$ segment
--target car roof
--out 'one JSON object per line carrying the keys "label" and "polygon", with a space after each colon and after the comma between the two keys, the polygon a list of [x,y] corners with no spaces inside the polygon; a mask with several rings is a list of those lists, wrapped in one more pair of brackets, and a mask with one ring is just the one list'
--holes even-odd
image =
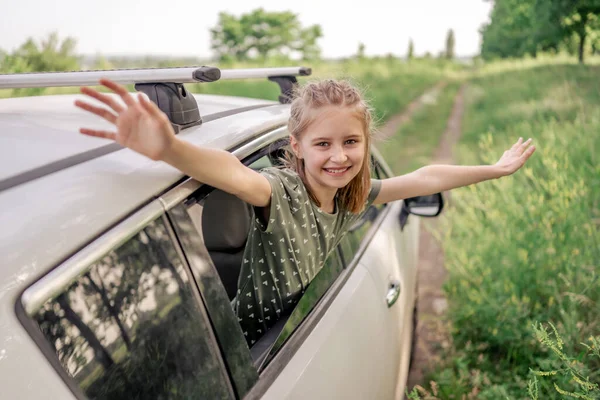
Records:
{"label": "car roof", "polygon": [[[81,95],[56,95],[52,96],[24,97],[4,99],[0,100],[0,168],[0,181],[32,169],[41,167],[50,163],[103,146],[106,142],[77,133],[79,128],[86,127],[109,130],[113,130],[112,124],[73,105],[75,99],[84,99],[102,105],[95,100]],[[194,95],[203,117],[259,104],[277,104],[276,102],[259,99],[212,95]],[[120,100],[118,96],[112,96]]]}
{"label": "car roof", "polygon": [[[156,162],[125,148],[48,174],[0,191],[0,252],[3,262],[0,271],[0,315],[4,315],[23,288],[123,218],[182,179],[184,174],[163,162]],[[0,101],[0,182],[4,178],[112,143],[110,140],[88,137],[77,133],[79,127],[110,127],[107,123],[74,107],[73,102],[79,95],[64,95],[6,99]],[[219,114],[220,117],[182,131],[177,135],[193,144],[230,150],[261,134],[286,125],[289,115],[289,104],[246,98],[209,95],[195,95],[202,117]],[[253,108],[261,104],[265,107]]]}

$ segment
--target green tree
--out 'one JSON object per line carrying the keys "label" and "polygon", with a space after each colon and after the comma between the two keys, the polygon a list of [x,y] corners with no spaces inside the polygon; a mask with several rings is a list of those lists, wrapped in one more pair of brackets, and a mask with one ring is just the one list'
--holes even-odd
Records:
{"label": "green tree", "polygon": [[[22,60],[25,64],[28,71],[38,72],[55,71],[67,71],[79,69],[79,63],[78,58],[75,54],[76,42],[74,38],[70,37],[60,40],[57,33],[53,31],[47,38],[42,40],[38,43],[32,38],[27,39],[9,58],[13,58],[9,61],[13,66],[22,64],[17,59]],[[23,71],[13,71],[17,73]]]}
{"label": "green tree", "polygon": [[482,40],[481,56],[485,59],[512,57],[521,57],[527,54],[536,55],[538,47],[548,49],[558,42],[542,38],[536,31],[534,7],[536,0],[496,0],[490,16],[490,23],[481,28]]}
{"label": "green tree", "polygon": [[584,63],[584,56],[586,45],[586,40],[591,36],[595,38],[595,33],[598,29],[600,24],[598,17],[600,13],[600,0],[537,0],[535,3],[535,16],[538,21],[537,32],[537,38],[557,42],[566,41],[575,34],[578,40],[578,58],[580,63]]}
{"label": "green tree", "polygon": [[323,35],[320,25],[313,25],[306,28],[302,27],[296,14],[288,11],[280,12],[269,12],[259,8],[247,14],[243,14],[239,17],[225,12],[220,13],[217,25],[211,29],[211,48],[221,60],[233,57],[239,60],[254,58],[265,58],[275,54],[290,56],[294,54],[298,54],[307,59],[320,57],[320,49],[316,42]]}
{"label": "green tree", "polygon": [[409,42],[407,54],[407,59],[410,60],[414,58],[414,43],[412,39],[413,38],[409,39]]}
{"label": "green tree", "polygon": [[455,56],[455,38],[454,33],[452,29],[449,29],[447,35],[446,40],[445,53],[445,57],[448,59],[453,59]]}
{"label": "green tree", "polygon": [[365,44],[361,42],[359,42],[357,52],[357,59],[361,60],[365,58]]}

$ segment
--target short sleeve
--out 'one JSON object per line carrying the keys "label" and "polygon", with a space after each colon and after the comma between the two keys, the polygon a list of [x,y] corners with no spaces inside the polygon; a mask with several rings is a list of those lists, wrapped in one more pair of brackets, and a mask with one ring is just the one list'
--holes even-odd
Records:
{"label": "short sleeve", "polygon": [[363,209],[360,213],[356,214],[347,211],[344,215],[343,221],[340,226],[342,231],[344,231],[356,221],[362,217],[373,203],[379,194],[381,189],[381,180],[371,179],[371,187],[368,195]]}
{"label": "short sleeve", "polygon": [[291,220],[292,210],[294,206],[293,202],[298,202],[299,194],[299,184],[292,174],[287,173],[283,170],[272,167],[261,170],[260,173],[269,181],[271,188],[271,199],[269,207],[269,221],[262,222],[256,215],[263,212],[261,208],[254,207],[255,215],[255,224],[257,228],[266,233],[274,231],[277,227],[281,225],[281,221]]}
{"label": "short sleeve", "polygon": [[371,188],[369,194],[367,198],[366,208],[372,204],[375,200],[379,194],[381,189],[382,184],[381,180],[375,179],[371,179]]}

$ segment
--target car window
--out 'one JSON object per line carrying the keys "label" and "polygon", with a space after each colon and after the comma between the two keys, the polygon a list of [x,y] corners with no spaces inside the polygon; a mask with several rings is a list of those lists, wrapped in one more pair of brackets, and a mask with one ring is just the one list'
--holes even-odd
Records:
{"label": "car window", "polygon": [[264,358],[261,362],[261,368],[267,365],[270,360],[275,356],[290,337],[308,316],[329,289],[338,278],[343,270],[343,263],[338,250],[332,252],[326,260],[324,265],[308,287],[300,300],[286,321],[277,338],[270,349],[268,354],[261,354]]}
{"label": "car window", "polygon": [[62,368],[85,397],[99,399],[138,399],[165,398],[173,399],[204,398],[231,399],[233,394],[203,307],[191,283],[190,274],[172,239],[166,219],[160,218],[145,226],[130,239],[104,256],[55,297],[46,301],[33,318],[42,334],[46,344]]}
{"label": "car window", "polygon": [[[218,279],[219,284],[199,284],[209,315],[216,320],[227,319],[223,322],[223,329],[215,328],[221,348],[240,347],[240,342],[251,352],[253,368],[248,367],[246,359],[242,364],[256,373],[257,368],[265,358],[277,339],[280,344],[285,342],[335,280],[343,268],[341,260],[337,251],[326,262],[325,267],[316,276],[303,294],[299,293],[299,306],[280,316],[278,324],[272,327],[256,342],[247,344],[239,325],[234,329],[231,325],[232,320],[237,323],[234,310],[243,255],[254,215],[252,207],[231,194],[218,190],[203,191],[202,187],[169,212],[175,224],[177,233],[186,254],[190,252],[204,252],[204,255],[195,256],[191,258],[203,258],[207,263],[200,268],[194,268],[194,260],[189,261],[198,281],[203,280],[202,276],[212,275]],[[278,146],[272,144],[245,160],[246,165],[256,170],[271,166],[281,166],[282,148],[286,143],[282,140]],[[237,390],[243,394],[252,382],[253,377],[247,377],[242,389]],[[196,237],[197,244],[187,246],[186,241],[191,237]],[[224,354],[226,364],[228,359],[235,360],[237,356]],[[186,231],[178,227],[185,225],[194,229]],[[280,337],[280,332],[285,328],[286,333]],[[227,302],[228,310],[221,307]],[[286,322],[293,315],[293,322]],[[228,338],[221,339],[222,335]]]}

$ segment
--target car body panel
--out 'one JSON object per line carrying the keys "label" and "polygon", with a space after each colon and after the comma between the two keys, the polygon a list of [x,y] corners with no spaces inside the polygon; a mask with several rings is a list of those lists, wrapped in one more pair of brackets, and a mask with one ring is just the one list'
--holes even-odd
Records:
{"label": "car body panel", "polygon": [[[360,264],[351,271],[351,276],[315,328],[268,391],[265,398],[283,399],[325,398],[356,399],[370,398],[393,399],[396,393],[404,392],[404,381],[398,382],[399,377],[405,375],[410,358],[410,348],[402,345],[408,335],[409,341],[412,334],[412,309],[414,302],[414,294],[411,290],[415,282],[416,269],[411,235],[419,230],[419,220],[413,217],[408,231],[401,231],[398,217],[403,202],[389,203],[382,213],[381,220],[364,251],[358,255]],[[400,296],[392,306],[388,307],[386,298],[391,281],[399,281],[401,286]],[[360,316],[353,314],[359,310]],[[368,278],[363,276],[366,271]]]}
{"label": "car body panel", "polygon": [[378,295],[384,302],[392,282],[399,283],[400,287],[400,293],[394,304],[388,308],[389,312],[385,321],[386,329],[384,339],[389,345],[388,359],[384,360],[388,363],[387,371],[394,371],[389,378],[398,383],[396,391],[403,394],[410,358],[410,346],[406,347],[402,344],[411,341],[413,328],[412,323],[412,312],[414,307],[417,272],[417,251],[420,220],[414,216],[409,217],[406,225],[401,229],[399,217],[402,206],[402,201],[388,203],[388,214],[380,226],[369,245],[361,257],[361,261],[372,275],[378,287]]}
{"label": "car body panel", "polygon": [[377,299],[377,291],[374,281],[363,265],[357,265],[328,309],[299,349],[263,396],[264,400],[294,400],[318,398],[329,399],[385,399],[390,392],[376,377],[384,373],[379,360],[384,357],[385,347],[377,344],[382,334],[386,311],[384,306]]}
{"label": "car body panel", "polygon": [[14,303],[0,298],[0,383],[2,399],[68,399],[73,398],[72,392],[58,375],[46,357],[41,353],[39,348],[32,339],[30,335],[23,327],[15,314]]}

